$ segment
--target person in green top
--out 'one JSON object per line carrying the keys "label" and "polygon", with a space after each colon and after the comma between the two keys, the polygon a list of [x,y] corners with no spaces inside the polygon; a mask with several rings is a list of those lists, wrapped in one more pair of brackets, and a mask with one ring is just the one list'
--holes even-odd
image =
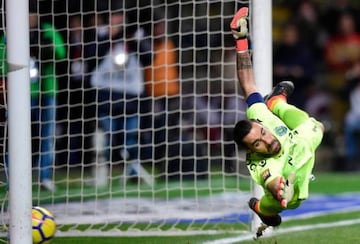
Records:
{"label": "person in green top", "polygon": [[[58,82],[56,72],[56,61],[66,58],[66,48],[62,37],[52,24],[40,21],[35,3],[30,5],[30,12],[29,17],[30,31],[29,35],[30,39],[30,61],[29,65],[30,75],[32,131],[34,141],[33,145],[38,145],[38,147],[33,146],[33,152],[39,148],[39,152],[33,154],[37,156],[38,165],[40,166],[39,179],[42,187],[47,190],[55,191],[56,187],[52,179],[52,169],[55,157],[55,135],[57,94]],[[0,39],[0,56],[4,58],[1,61],[0,70],[2,77],[6,78],[7,71],[6,52],[6,37],[4,33]]]}
{"label": "person in green top", "polygon": [[246,113],[248,119],[237,122],[234,129],[234,140],[238,147],[247,149],[246,165],[253,180],[263,188],[265,194],[259,199],[254,197],[249,200],[249,206],[260,218],[266,226],[277,226],[281,224],[281,212],[286,209],[296,209],[309,195],[308,187],[315,159],[315,151],[322,141],[324,129],[322,123],[311,117],[305,112],[287,103],[287,97],[291,95],[294,89],[293,83],[289,81],[280,82],[265,99],[261,95],[258,91],[255,83],[250,53],[248,49],[248,25],[247,20],[249,8],[243,7],[235,15],[230,25],[234,37],[236,41],[237,60],[237,75],[248,106]]}

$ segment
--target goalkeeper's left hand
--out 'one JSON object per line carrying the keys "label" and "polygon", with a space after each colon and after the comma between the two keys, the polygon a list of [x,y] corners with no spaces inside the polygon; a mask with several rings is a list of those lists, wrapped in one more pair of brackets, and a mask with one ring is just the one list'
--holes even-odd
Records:
{"label": "goalkeeper's left hand", "polygon": [[293,172],[289,174],[287,180],[283,180],[285,179],[282,177],[280,177],[278,186],[277,195],[277,199],[279,200],[280,204],[283,208],[286,208],[289,201],[290,202],[291,201],[294,195],[294,189],[295,173]]}
{"label": "goalkeeper's left hand", "polygon": [[243,52],[247,50],[248,50],[248,38],[247,40],[248,34],[248,8],[246,7],[241,7],[235,15],[232,20],[230,24],[230,27],[232,31],[233,36],[236,41],[236,48],[237,52]]}

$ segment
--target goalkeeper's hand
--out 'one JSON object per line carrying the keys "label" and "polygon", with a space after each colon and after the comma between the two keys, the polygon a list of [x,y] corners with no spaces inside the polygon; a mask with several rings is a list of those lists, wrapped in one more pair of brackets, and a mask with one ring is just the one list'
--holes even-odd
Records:
{"label": "goalkeeper's hand", "polygon": [[295,173],[290,173],[287,180],[286,180],[282,177],[279,178],[279,181],[277,191],[277,199],[279,200],[280,204],[283,208],[286,208],[289,201],[290,202],[291,201],[294,195],[294,189]]}
{"label": "goalkeeper's hand", "polygon": [[230,24],[230,27],[232,31],[233,36],[236,41],[236,48],[237,52],[243,52],[247,50],[248,50],[248,38],[247,40],[248,34],[248,9],[247,7],[243,7],[238,10],[238,11],[233,18]]}

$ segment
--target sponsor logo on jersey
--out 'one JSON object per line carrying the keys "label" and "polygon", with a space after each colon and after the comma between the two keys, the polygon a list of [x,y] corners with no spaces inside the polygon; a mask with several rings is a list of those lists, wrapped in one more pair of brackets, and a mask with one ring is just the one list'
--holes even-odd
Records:
{"label": "sponsor logo on jersey", "polygon": [[288,127],[282,126],[279,126],[275,127],[275,134],[278,136],[282,136],[286,135],[288,129],[286,128]]}

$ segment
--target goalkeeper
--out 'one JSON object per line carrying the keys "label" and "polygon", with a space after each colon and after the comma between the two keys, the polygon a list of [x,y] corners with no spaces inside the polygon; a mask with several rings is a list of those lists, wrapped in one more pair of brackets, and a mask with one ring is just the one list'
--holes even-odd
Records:
{"label": "goalkeeper", "polygon": [[265,99],[258,92],[255,84],[251,59],[248,47],[248,25],[247,20],[248,8],[244,7],[237,12],[230,25],[236,42],[237,60],[237,72],[240,85],[244,93],[247,105],[247,120],[238,121],[234,129],[234,140],[239,147],[245,147],[247,151],[246,164],[253,180],[264,188],[264,194],[261,199],[251,198],[248,206],[259,216],[263,223],[269,226],[277,226],[281,224],[281,218],[279,213],[286,209],[296,209],[302,201],[308,198],[308,187],[314,163],[315,150],[321,142],[323,135],[324,128],[322,124],[313,118],[309,117],[307,113],[287,103],[287,97],[291,95],[294,89],[293,83],[289,81],[280,82]]}

